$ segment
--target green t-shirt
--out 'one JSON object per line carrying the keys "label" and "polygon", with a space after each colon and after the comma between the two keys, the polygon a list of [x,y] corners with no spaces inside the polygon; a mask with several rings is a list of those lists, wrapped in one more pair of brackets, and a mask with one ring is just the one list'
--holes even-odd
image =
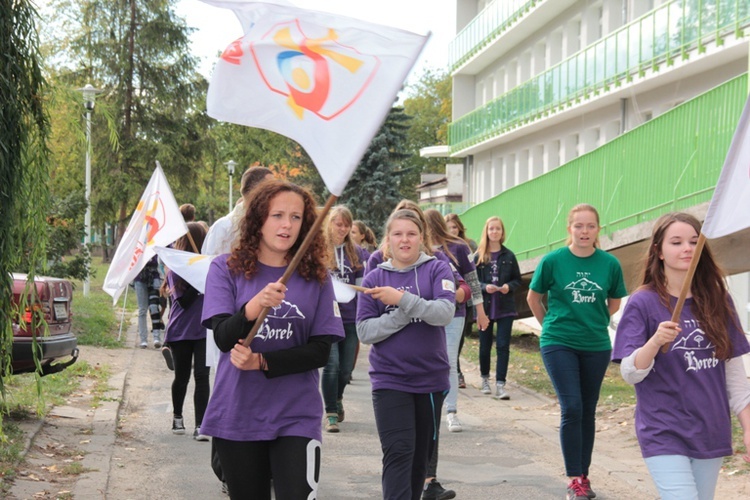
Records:
{"label": "green t-shirt", "polygon": [[598,248],[591,256],[583,258],[575,256],[567,246],[551,252],[543,257],[533,276],[530,286],[531,290],[540,294],[548,293],[548,309],[543,322],[540,343],[542,347],[550,345],[562,345],[582,351],[602,351],[611,349],[611,342],[608,332],[609,316],[607,298],[622,298],[627,294],[619,261],[613,256]]}

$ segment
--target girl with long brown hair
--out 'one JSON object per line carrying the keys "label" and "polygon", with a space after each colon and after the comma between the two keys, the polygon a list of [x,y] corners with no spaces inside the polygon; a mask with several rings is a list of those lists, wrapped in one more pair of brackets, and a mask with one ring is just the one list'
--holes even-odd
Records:
{"label": "girl with long brown hair", "polygon": [[[663,499],[684,498],[712,499],[724,456],[732,454],[730,409],[736,413],[744,431],[745,461],[750,461],[750,391],[741,356],[750,351],[722,273],[706,243],[703,249],[684,305],[677,323],[670,319],[687,274],[701,230],[699,220],[687,213],[670,213],[658,219],[653,229],[640,286],[628,301],[617,329],[612,360],[621,363],[621,373],[626,381],[636,386],[636,432],[646,464]],[[666,353],[660,352],[663,346],[668,346]]]}

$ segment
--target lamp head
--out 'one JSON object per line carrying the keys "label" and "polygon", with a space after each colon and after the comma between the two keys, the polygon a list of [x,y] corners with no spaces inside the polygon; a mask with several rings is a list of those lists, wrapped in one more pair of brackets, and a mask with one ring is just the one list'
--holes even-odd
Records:
{"label": "lamp head", "polygon": [[230,160],[224,164],[226,164],[229,175],[231,176],[234,174],[237,163],[232,160]]}
{"label": "lamp head", "polygon": [[95,104],[95,98],[97,94],[103,91],[94,87],[90,84],[86,84],[83,88],[76,89],[81,92],[82,92],[83,96],[84,104],[85,109],[89,111],[93,111]]}

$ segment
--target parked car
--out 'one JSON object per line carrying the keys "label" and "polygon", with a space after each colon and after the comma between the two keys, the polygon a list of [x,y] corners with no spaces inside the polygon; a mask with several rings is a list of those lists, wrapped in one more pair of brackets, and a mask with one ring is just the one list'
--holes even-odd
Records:
{"label": "parked car", "polygon": [[[73,290],[70,281],[64,279],[36,276],[34,282],[34,287],[26,291],[27,275],[13,273],[13,303],[17,306],[22,302],[21,298],[26,292],[27,300],[26,306],[12,320],[13,341],[11,367],[14,374],[34,372],[36,368],[33,353],[33,344],[35,336],[37,347],[37,355],[43,376],[59,372],[76,362],[78,357],[77,339],[71,328],[72,313],[71,308]],[[46,323],[32,325],[32,312],[35,308],[43,313]],[[55,362],[65,357],[71,358],[63,361]]]}

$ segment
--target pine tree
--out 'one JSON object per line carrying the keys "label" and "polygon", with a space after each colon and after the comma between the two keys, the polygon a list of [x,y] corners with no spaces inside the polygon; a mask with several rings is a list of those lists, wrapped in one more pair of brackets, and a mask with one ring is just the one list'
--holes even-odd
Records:
{"label": "pine tree", "polygon": [[341,202],[346,204],[351,210],[355,218],[362,220],[379,235],[385,222],[393,209],[401,199],[400,189],[401,181],[405,171],[401,166],[404,160],[410,155],[404,151],[405,135],[409,125],[410,117],[405,114],[402,107],[393,107],[378,133],[373,139],[342,195]]}

